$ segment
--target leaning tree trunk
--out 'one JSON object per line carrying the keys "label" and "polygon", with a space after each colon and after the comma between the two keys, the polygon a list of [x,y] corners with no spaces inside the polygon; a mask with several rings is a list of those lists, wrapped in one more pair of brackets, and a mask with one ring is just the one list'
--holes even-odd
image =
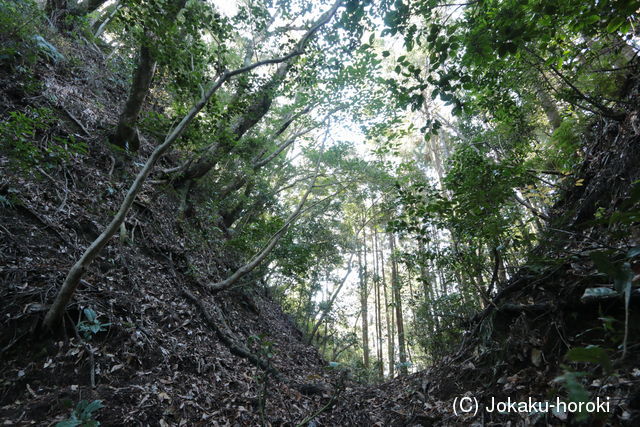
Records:
{"label": "leaning tree trunk", "polygon": [[[137,64],[129,94],[115,131],[109,138],[110,141],[113,145],[131,152],[137,152],[140,144],[138,131],[136,126],[144,101],[150,90],[152,80],[155,73],[157,62],[150,47],[154,34],[148,32],[144,34],[144,39],[141,44]],[[168,25],[175,19],[186,4],[186,0],[175,0],[169,1],[166,19]]]}
{"label": "leaning tree trunk", "polygon": [[[292,60],[281,64],[273,75],[254,95],[250,106],[234,119],[231,125],[222,129],[213,136],[213,143],[197,160],[190,163],[189,167],[179,173],[172,181],[175,188],[180,189],[201,178],[216,166],[221,156],[226,155],[232,150],[233,144],[258,123],[269,111],[278,88],[282,83],[295,62],[292,57]],[[319,29],[330,21],[336,13],[339,7],[343,4],[343,0],[336,0],[333,4],[307,31],[297,43],[295,50],[304,51],[307,45]]]}
{"label": "leaning tree trunk", "polygon": [[118,1],[104,10],[102,15],[96,17],[92,24],[92,29],[94,33],[94,37],[99,38],[103,33],[108,25],[116,15],[122,7],[121,1],[119,0]]}
{"label": "leaning tree trunk", "polygon": [[112,144],[127,151],[136,152],[140,144],[138,132],[136,124],[145,99],[150,89],[152,80],[156,67],[156,62],[148,45],[144,42],[140,48],[137,67],[134,73],[133,80],[128,97],[123,110],[120,116],[116,130],[109,138]]}
{"label": "leaning tree trunk", "polygon": [[339,284],[335,289],[330,297],[327,301],[325,308],[322,312],[319,319],[315,323],[308,338],[306,340],[308,344],[311,344],[320,326],[330,312],[336,299],[342,288],[346,282],[351,272],[353,267],[352,262],[354,254],[352,253],[347,263],[348,267],[346,272]]}
{"label": "leaning tree trunk", "polygon": [[47,0],[45,7],[45,11],[51,22],[54,26],[59,27],[61,26],[69,12],[68,9],[69,5],[67,0]]}
{"label": "leaning tree trunk", "polygon": [[53,303],[45,315],[43,325],[46,329],[53,330],[60,324],[66,307],[70,301],[85,271],[119,228],[125,219],[128,212],[146,179],[159,159],[182,134],[196,116],[204,107],[210,99],[224,83],[232,77],[252,70],[263,65],[279,63],[289,59],[301,52],[295,51],[283,57],[260,61],[245,67],[224,73],[215,81],[211,87],[183,118],[179,124],[167,135],[163,143],[156,147],[130,187],[119,209],[105,229],[92,243],[70,269]]}

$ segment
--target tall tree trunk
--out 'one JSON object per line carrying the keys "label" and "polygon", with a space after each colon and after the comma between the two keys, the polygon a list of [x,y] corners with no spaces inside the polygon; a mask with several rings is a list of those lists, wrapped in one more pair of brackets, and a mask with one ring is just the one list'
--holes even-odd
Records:
{"label": "tall tree trunk", "polygon": [[392,303],[392,295],[389,295],[387,287],[385,269],[383,240],[381,240],[381,270],[383,293],[385,309],[385,314],[387,337],[387,346],[389,373],[389,378],[393,378],[395,373],[394,372],[395,363],[394,352],[394,337],[393,324],[394,326]]}
{"label": "tall tree trunk", "polygon": [[[150,90],[153,77],[155,73],[157,62],[151,50],[151,44],[154,38],[153,34],[147,31],[141,44],[138,56],[138,62],[134,72],[133,79],[129,94],[115,131],[109,138],[110,142],[116,146],[131,152],[137,152],[140,144],[138,131],[136,126],[144,101]],[[166,19],[169,23],[175,19],[186,4],[186,0],[170,0],[168,5],[169,9]]]}
{"label": "tall tree trunk", "polygon": [[404,375],[408,374],[407,357],[405,342],[401,293],[401,288],[398,274],[397,263],[393,254],[395,247],[395,237],[391,232],[389,235],[390,248],[392,255],[391,261],[392,271],[392,289],[394,294],[394,298],[397,330],[399,354],[400,369],[400,373]]}
{"label": "tall tree trunk", "polygon": [[165,138],[164,142],[156,147],[132,183],[118,211],[113,217],[102,233],[95,239],[71,268],[68,273],[50,308],[47,312],[43,321],[43,326],[52,331],[60,324],[66,307],[73,295],[83,275],[86,270],[122,224],[137,195],[140,191],[145,181],[157,162],[171,146],[183,133],[195,117],[204,107],[210,99],[225,82],[234,76],[245,73],[259,66],[281,62],[290,58],[288,56],[258,62],[246,67],[223,73],[203,95],[200,99],[183,118],[180,122]]}
{"label": "tall tree trunk", "polygon": [[368,325],[368,303],[367,280],[367,269],[366,267],[367,263],[366,240],[366,230],[364,230],[363,246],[362,247],[363,256],[364,260],[362,260],[359,253],[360,275],[360,294],[361,302],[362,324],[362,334],[363,356],[363,364],[366,370],[368,369],[370,364],[369,357],[369,348]]}
{"label": "tall tree trunk", "polygon": [[384,377],[383,343],[382,336],[382,328],[381,305],[380,280],[380,274],[379,265],[380,255],[378,247],[378,236],[377,229],[374,229],[373,235],[374,237],[374,244],[373,242],[375,258],[374,260],[375,270],[375,290],[376,320],[377,344],[377,354],[379,362],[379,376],[382,380]]}
{"label": "tall tree trunk", "polygon": [[434,327],[434,332],[437,332],[440,328],[440,321],[436,311],[435,312],[434,303],[435,298],[434,293],[434,289],[430,281],[424,280],[424,286],[425,298],[429,307],[429,312],[432,318],[432,323]]}
{"label": "tall tree trunk", "polygon": [[503,258],[496,246],[492,249],[494,257],[494,260],[497,267],[497,281],[498,289],[502,289],[501,288],[506,285],[507,279],[504,262]]}
{"label": "tall tree trunk", "polygon": [[157,63],[154,58],[148,45],[145,42],[140,48],[138,58],[138,62],[134,74],[128,97],[123,110],[121,114],[115,131],[109,138],[111,143],[118,147],[131,152],[137,152],[140,145],[138,131],[136,125],[145,99],[150,89],[153,76],[155,72]]}
{"label": "tall tree trunk", "polygon": [[[195,161],[191,163],[187,169],[183,171],[173,181],[176,188],[182,187],[189,181],[194,181],[200,179],[216,166],[221,156],[229,153],[232,149],[234,142],[239,140],[249,130],[258,123],[269,110],[274,98],[277,94],[276,90],[280,85],[295,62],[293,55],[290,60],[281,64],[273,75],[252,97],[253,101],[249,107],[243,110],[241,114],[232,121],[229,126],[224,126],[213,136],[214,143]],[[309,42],[320,28],[329,22],[342,4],[342,0],[336,0],[332,6],[312,25],[297,43],[294,52],[303,53]]]}
{"label": "tall tree trunk", "polygon": [[542,88],[538,87],[536,90],[536,94],[541,106],[547,117],[549,123],[554,131],[560,127],[562,120],[556,104],[552,97],[548,93],[547,91]]}

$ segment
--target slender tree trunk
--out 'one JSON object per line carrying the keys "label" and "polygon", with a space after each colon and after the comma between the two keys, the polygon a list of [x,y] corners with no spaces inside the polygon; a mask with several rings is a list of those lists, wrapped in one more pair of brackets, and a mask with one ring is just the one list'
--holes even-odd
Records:
{"label": "slender tree trunk", "polygon": [[286,219],[283,226],[272,236],[263,249],[226,279],[219,282],[205,284],[207,288],[212,291],[217,292],[225,290],[232,286],[258,266],[271,252],[275,247],[279,241],[286,233],[290,227],[297,219],[301,215],[303,207],[313,188],[319,173],[320,155],[316,163],[316,172],[309,185],[293,213]]}
{"label": "slender tree trunk", "polygon": [[[400,369],[400,373],[404,375],[408,374],[407,360],[407,356],[405,344],[405,337],[403,319],[401,292],[401,287],[398,274],[397,263],[393,255],[391,259],[392,271],[392,287],[394,295],[398,342]],[[394,236],[392,233],[389,234],[390,248],[392,255],[395,249],[395,240]]]}
{"label": "slender tree trunk", "polygon": [[96,38],[100,37],[103,33],[109,23],[115,16],[122,7],[121,1],[119,0],[114,4],[107,8],[107,10],[103,11],[103,15],[99,16],[95,20],[92,24],[92,29]]}
{"label": "slender tree trunk", "polygon": [[[140,113],[144,104],[144,101],[150,90],[153,77],[155,73],[157,62],[151,49],[151,44],[154,38],[153,34],[147,31],[141,44],[138,56],[138,62],[134,72],[133,79],[129,94],[115,131],[109,138],[111,143],[118,147],[131,152],[137,152],[140,145],[139,135],[136,127]],[[168,5],[170,8],[166,19],[170,22],[176,18],[180,12],[185,6],[187,0],[172,0]]]}
{"label": "slender tree trunk", "polygon": [[562,119],[559,112],[556,104],[552,97],[548,93],[547,91],[542,88],[538,87],[536,90],[536,94],[541,106],[547,117],[549,123],[554,131],[561,125]]}
{"label": "slender tree trunk", "polygon": [[157,162],[171,146],[182,134],[198,113],[202,110],[209,100],[226,81],[235,76],[249,71],[259,66],[281,62],[288,59],[290,55],[258,62],[246,67],[223,73],[203,95],[200,99],[183,118],[180,122],[166,137],[163,143],[156,147],[140,171],[131,185],[119,209],[105,229],[91,244],[71,268],[66,277],[53,303],[45,315],[43,325],[46,329],[53,330],[60,324],[66,307],[73,295],[85,271],[119,228],[125,219],[128,212],[145,181]]}
{"label": "slender tree trunk", "polygon": [[110,142],[116,146],[131,152],[137,152],[140,145],[138,131],[136,125],[145,99],[150,89],[152,80],[157,64],[148,45],[145,43],[140,47],[137,64],[129,94],[115,131],[110,137]]}
{"label": "slender tree trunk", "polygon": [[334,291],[327,302],[325,310],[322,312],[320,317],[315,323],[308,339],[308,343],[311,343],[318,330],[318,329],[325,318],[331,310],[335,301],[346,281],[352,270],[352,262],[354,254],[352,253],[348,261],[347,271]]}
{"label": "slender tree trunk", "polygon": [[498,288],[500,289],[507,283],[507,278],[503,258],[500,253],[496,246],[493,249],[494,260],[497,266],[497,278]]}
{"label": "slender tree trunk", "polygon": [[361,302],[362,324],[363,362],[365,369],[368,369],[370,365],[369,356],[368,317],[368,303],[367,280],[367,269],[366,234],[366,230],[364,230],[363,247],[362,245],[363,259],[363,263],[359,255],[360,273],[360,294]]}
{"label": "slender tree trunk", "polygon": [[380,274],[379,265],[380,255],[378,247],[378,236],[377,229],[374,229],[373,235],[374,237],[374,244],[373,242],[375,258],[374,260],[375,272],[375,294],[376,316],[377,351],[377,354],[379,362],[379,375],[380,379],[384,379],[384,368],[383,351],[382,330],[381,304],[380,281]]}
{"label": "slender tree trunk", "polygon": [[425,297],[426,301],[429,306],[429,312],[432,318],[432,323],[434,327],[434,332],[437,332],[440,328],[440,321],[436,311],[435,312],[434,303],[435,299],[434,294],[434,290],[432,285],[430,281],[424,280],[424,287]]}
{"label": "slender tree trunk", "polygon": [[325,320],[324,325],[324,338],[322,344],[322,352],[323,356],[326,356],[327,352],[326,353],[326,348],[329,337],[328,332],[328,320]]}
{"label": "slender tree trunk", "polygon": [[387,337],[387,346],[389,373],[389,378],[393,378],[395,373],[394,372],[395,363],[394,352],[394,336],[395,334],[393,330],[394,320],[393,321],[392,294],[389,295],[387,287],[385,269],[383,240],[381,240],[381,271],[383,292],[385,309],[385,314]]}

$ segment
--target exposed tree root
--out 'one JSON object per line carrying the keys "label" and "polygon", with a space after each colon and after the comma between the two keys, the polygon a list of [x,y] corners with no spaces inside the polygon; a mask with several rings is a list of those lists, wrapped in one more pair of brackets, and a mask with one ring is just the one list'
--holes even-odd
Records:
{"label": "exposed tree root", "polygon": [[281,381],[283,380],[282,374],[274,368],[266,361],[262,359],[253,353],[246,347],[242,344],[238,342],[233,333],[228,326],[222,315],[213,303],[209,311],[202,301],[188,290],[183,288],[181,294],[197,306],[206,322],[216,333],[221,341],[228,347],[232,354],[246,359],[256,366],[268,372],[275,378]]}

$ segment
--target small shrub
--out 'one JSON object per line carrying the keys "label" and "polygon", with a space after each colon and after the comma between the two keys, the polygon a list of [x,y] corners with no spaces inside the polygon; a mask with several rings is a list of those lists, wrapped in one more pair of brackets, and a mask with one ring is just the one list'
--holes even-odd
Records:
{"label": "small shrub", "polygon": [[84,312],[86,319],[79,322],[77,326],[79,331],[83,334],[83,336],[86,340],[90,340],[92,337],[98,333],[106,330],[105,328],[111,324],[109,323],[101,323],[96,313],[93,309],[89,308],[85,308],[83,312]]}
{"label": "small shrub", "polygon": [[94,419],[95,415],[94,412],[104,407],[101,400],[96,400],[89,402],[85,400],[81,400],[76,406],[68,419],[62,421],[57,423],[55,427],[75,427],[79,426],[84,427],[98,427],[101,423]]}
{"label": "small shrub", "polygon": [[34,37],[38,32],[38,27],[41,23],[44,17],[43,13],[34,0],[0,0],[0,64],[12,66],[22,63],[33,64],[37,58],[37,43]]}
{"label": "small shrub", "polygon": [[27,169],[40,164],[47,166],[59,161],[67,160],[74,155],[83,155],[87,153],[86,143],[76,140],[72,134],[66,138],[54,135],[49,135],[48,131],[55,121],[53,113],[49,108],[29,108],[24,111],[13,111],[8,114],[8,119],[0,123],[0,135],[10,157],[15,161],[15,165],[20,169]]}

